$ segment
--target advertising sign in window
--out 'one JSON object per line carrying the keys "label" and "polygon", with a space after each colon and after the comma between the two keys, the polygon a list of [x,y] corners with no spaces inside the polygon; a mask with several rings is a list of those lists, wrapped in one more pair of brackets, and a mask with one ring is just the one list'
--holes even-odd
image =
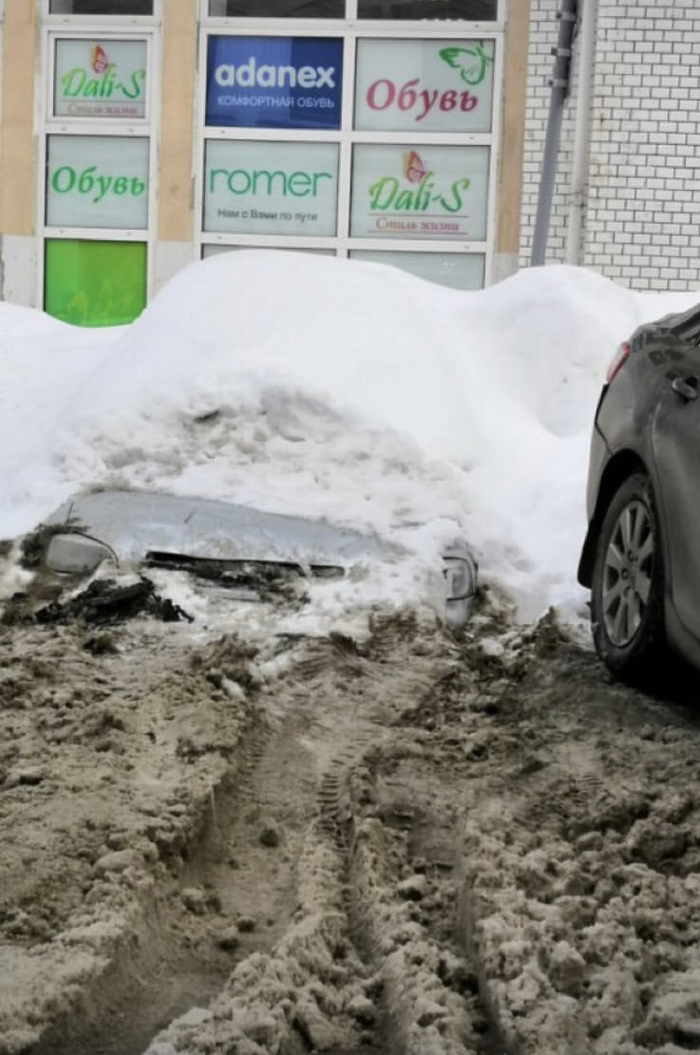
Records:
{"label": "advertising sign in window", "polygon": [[339,38],[303,38],[210,36],[208,42],[206,121],[207,126],[322,129],[340,128],[343,41]]}
{"label": "advertising sign in window", "polygon": [[46,224],[50,226],[128,229],[143,229],[147,228],[149,140],[145,137],[49,135],[48,139],[47,160]]}
{"label": "advertising sign in window", "polygon": [[71,324],[85,326],[101,326],[122,325],[132,321],[142,312],[146,302],[146,265],[147,255],[145,243],[51,239],[45,243],[45,289],[44,306],[47,313]]}
{"label": "advertising sign in window", "polygon": [[147,45],[145,40],[105,40],[64,38],[55,40],[55,61],[53,95],[53,115],[82,118],[102,118],[143,119],[146,113]]}
{"label": "advertising sign in window", "polygon": [[490,148],[486,146],[370,145],[355,145],[353,152],[351,218],[351,235],[363,237],[448,240],[453,239],[483,241],[486,237]]}
{"label": "advertising sign in window", "polygon": [[487,132],[492,130],[494,40],[391,40],[365,39],[358,40],[355,101],[355,127],[360,130],[394,131]]}
{"label": "advertising sign in window", "polygon": [[217,140],[206,142],[204,184],[204,230],[208,232],[258,234],[330,236],[336,235],[338,144],[247,142]]}

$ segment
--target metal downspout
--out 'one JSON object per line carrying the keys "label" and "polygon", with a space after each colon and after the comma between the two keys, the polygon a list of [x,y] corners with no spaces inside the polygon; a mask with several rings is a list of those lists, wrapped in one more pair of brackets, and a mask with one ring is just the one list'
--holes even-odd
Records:
{"label": "metal downspout", "polygon": [[575,132],[572,165],[567,248],[567,263],[578,266],[581,262],[583,248],[584,214],[587,203],[587,190],[591,133],[591,102],[593,95],[598,6],[598,0],[579,0],[582,6],[576,98]]}
{"label": "metal downspout", "polygon": [[562,6],[557,16],[560,20],[557,46],[551,50],[555,56],[554,71],[551,80],[551,100],[544,149],[538,200],[531,255],[531,266],[542,266],[545,261],[547,239],[555,181],[564,105],[568,92],[573,41],[577,20],[577,0],[562,0]]}

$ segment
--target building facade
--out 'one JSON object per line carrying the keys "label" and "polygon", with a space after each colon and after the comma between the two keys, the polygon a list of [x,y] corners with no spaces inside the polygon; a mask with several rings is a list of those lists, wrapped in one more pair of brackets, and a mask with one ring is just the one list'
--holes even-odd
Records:
{"label": "building facade", "polygon": [[247,246],[283,248],[387,262],[458,289],[478,288],[516,269],[518,254],[527,44],[527,8],[502,0],[3,0],[0,90],[0,291],[4,300],[43,308],[60,319],[86,326],[129,322],[170,276],[194,260]]}
{"label": "building facade", "polygon": [[[691,290],[700,287],[700,77],[696,66],[700,44],[700,7],[692,0],[579,0],[580,29],[575,43],[572,90],[564,115],[556,185],[547,248],[547,263],[573,262],[593,269],[622,284],[640,290]],[[551,50],[557,43],[559,0],[531,0],[529,62],[523,176],[521,266],[528,265],[539,190],[543,146],[547,121],[553,60]],[[583,18],[592,19],[593,40],[589,68],[582,68]],[[572,228],[580,228],[580,237],[572,236]]]}
{"label": "building facade", "polygon": [[[480,288],[528,265],[538,199],[561,0],[0,0],[0,298],[88,326],[131,320],[170,276],[195,259],[251,245],[387,262],[458,289]],[[546,263],[579,263],[636,289],[687,290],[700,286],[700,234],[696,220],[700,158],[700,84],[694,61],[700,41],[700,9],[690,0],[578,0],[579,18],[548,233]]]}

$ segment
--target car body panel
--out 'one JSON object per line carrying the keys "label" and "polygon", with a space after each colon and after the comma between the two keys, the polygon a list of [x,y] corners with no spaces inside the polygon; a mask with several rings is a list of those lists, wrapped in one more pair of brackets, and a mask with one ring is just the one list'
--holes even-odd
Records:
{"label": "car body panel", "polygon": [[700,465],[700,402],[697,397],[686,402],[677,395],[669,385],[661,395],[654,411],[651,427],[655,472],[658,479],[657,491],[662,494],[664,533],[667,543],[667,571],[673,604],[680,620],[692,634],[700,638],[700,536],[699,523],[700,501],[698,469]]}
{"label": "car body panel", "polygon": [[[96,570],[108,558],[118,565],[134,565],[191,571],[200,574],[216,569],[219,580],[239,565],[254,565],[324,577],[344,574],[354,566],[396,562],[410,556],[405,548],[352,529],[301,517],[276,514],[220,500],[178,496],[142,491],[113,490],[89,493],[71,498],[43,521],[42,529],[47,531],[45,562],[53,572],[83,576]],[[459,537],[436,553],[436,570],[441,576],[444,608],[440,614],[453,631],[462,631],[471,616],[477,593],[477,565],[468,543]]]}
{"label": "car body panel", "polygon": [[163,552],[212,559],[294,563],[304,567],[314,565],[346,565],[351,562],[396,558],[400,550],[354,530],[303,518],[271,513],[221,500],[177,496],[152,492],[116,490],[90,493],[72,498],[43,522],[46,526],[66,525],[98,540],[112,551],[119,563],[143,561],[148,552]]}

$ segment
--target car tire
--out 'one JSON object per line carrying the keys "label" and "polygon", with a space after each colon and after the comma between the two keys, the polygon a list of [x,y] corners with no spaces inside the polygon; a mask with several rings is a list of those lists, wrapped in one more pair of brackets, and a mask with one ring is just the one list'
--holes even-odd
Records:
{"label": "car tire", "polygon": [[605,514],[597,540],[592,577],[591,614],[593,639],[597,653],[611,671],[624,680],[635,681],[646,672],[664,649],[663,605],[664,601],[664,568],[659,521],[649,478],[645,472],[636,472],[625,480],[614,495]]}

